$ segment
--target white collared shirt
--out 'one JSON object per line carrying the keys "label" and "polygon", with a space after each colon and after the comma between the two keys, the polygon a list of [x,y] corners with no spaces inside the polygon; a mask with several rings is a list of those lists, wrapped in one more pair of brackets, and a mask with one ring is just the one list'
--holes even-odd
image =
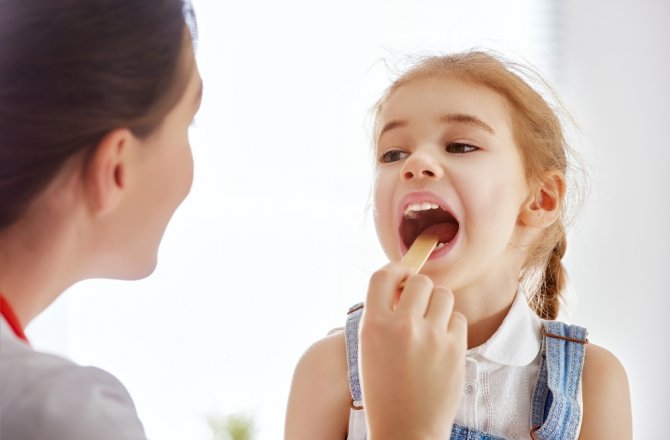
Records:
{"label": "white collared shirt", "polygon": [[455,418],[455,423],[489,433],[509,440],[522,439],[530,439],[531,417],[531,402],[540,367],[541,323],[539,317],[529,308],[524,293],[518,292],[507,315],[496,332],[483,344],[467,351],[465,381],[462,400]]}
{"label": "white collared shirt", "polygon": [[[465,384],[462,393],[462,399],[455,418],[454,423],[510,440],[525,439],[530,440],[531,420],[531,403],[537,380],[541,361],[541,334],[542,322],[529,306],[523,292],[518,292],[505,318],[499,328],[485,343],[466,352]],[[366,424],[364,412],[351,409],[349,419],[348,440],[366,440]],[[583,407],[581,382],[576,396],[581,409]]]}

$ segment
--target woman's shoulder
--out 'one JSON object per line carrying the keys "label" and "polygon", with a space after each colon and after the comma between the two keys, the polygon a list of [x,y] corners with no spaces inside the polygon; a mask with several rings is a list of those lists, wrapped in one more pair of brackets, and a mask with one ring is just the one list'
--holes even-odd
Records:
{"label": "woman's shoulder", "polygon": [[622,364],[616,356],[603,347],[590,343],[586,345],[582,381],[582,385],[584,416],[580,438],[593,438],[626,439],[632,438],[632,429],[630,395],[627,375]]}
{"label": "woman's shoulder", "polygon": [[47,384],[56,383],[61,379],[85,382],[94,376],[101,380],[109,382],[117,381],[108,373],[96,368],[81,366],[70,360],[60,356],[35,350],[28,345],[14,338],[3,338],[0,350],[0,379],[3,401],[10,394],[9,387],[16,387],[22,396],[30,389],[38,389]]}
{"label": "woman's shoulder", "polygon": [[0,411],[3,415],[2,434],[4,439],[22,438],[59,440],[68,438],[73,440],[88,438],[104,439],[111,438],[144,439],[144,430],[137,416],[134,404],[127,390],[116,377],[99,368],[81,366],[67,359],[55,355],[35,351],[26,346],[0,352]]}
{"label": "woman's shoulder", "polygon": [[0,337],[0,409],[15,399],[29,392],[34,392],[39,390],[54,377],[64,377],[82,368],[68,359],[55,355],[34,350],[27,344],[15,337],[4,325]]}

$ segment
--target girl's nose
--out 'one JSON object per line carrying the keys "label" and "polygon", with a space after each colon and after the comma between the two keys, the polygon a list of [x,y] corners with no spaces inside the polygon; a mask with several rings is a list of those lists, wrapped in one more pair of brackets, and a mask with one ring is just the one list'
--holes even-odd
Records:
{"label": "girl's nose", "polygon": [[402,171],[402,179],[406,181],[414,179],[421,179],[425,178],[432,179],[438,179],[442,177],[442,170],[440,166],[428,157],[422,154],[418,154],[415,152],[406,159]]}

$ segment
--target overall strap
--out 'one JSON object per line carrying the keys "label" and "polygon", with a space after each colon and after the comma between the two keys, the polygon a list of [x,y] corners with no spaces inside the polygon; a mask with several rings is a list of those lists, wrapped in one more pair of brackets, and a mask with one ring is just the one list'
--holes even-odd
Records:
{"label": "overall strap", "polygon": [[358,355],[359,355],[359,326],[363,311],[364,303],[358,303],[350,308],[348,312],[345,328],[345,340],[347,360],[348,376],[349,387],[352,399],[351,407],[355,410],[362,410],[362,395],[360,383]]}
{"label": "overall strap", "polygon": [[493,435],[488,433],[464,426],[456,424],[453,424],[450,439],[448,440],[505,440],[504,438]]}
{"label": "overall strap", "polygon": [[542,356],[538,379],[533,397],[531,411],[531,436],[534,440],[573,439],[577,438],[581,417],[581,407],[579,399],[582,372],[584,361],[585,346],[588,342],[586,329],[556,321],[543,321],[541,350]]}

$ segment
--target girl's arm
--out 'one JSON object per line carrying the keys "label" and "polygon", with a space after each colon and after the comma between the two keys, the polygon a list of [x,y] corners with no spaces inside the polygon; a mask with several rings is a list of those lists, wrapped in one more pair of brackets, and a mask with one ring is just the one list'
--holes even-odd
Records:
{"label": "girl's arm", "polygon": [[294,375],[288,402],[285,429],[285,440],[346,440],[349,419],[350,397],[348,385],[344,333],[340,331],[317,342],[308,349],[298,363]]}
{"label": "girl's arm", "polygon": [[624,368],[617,358],[605,349],[593,344],[587,344],[586,349],[582,382],[584,414],[579,440],[632,440],[632,422],[630,396],[628,381]]}

